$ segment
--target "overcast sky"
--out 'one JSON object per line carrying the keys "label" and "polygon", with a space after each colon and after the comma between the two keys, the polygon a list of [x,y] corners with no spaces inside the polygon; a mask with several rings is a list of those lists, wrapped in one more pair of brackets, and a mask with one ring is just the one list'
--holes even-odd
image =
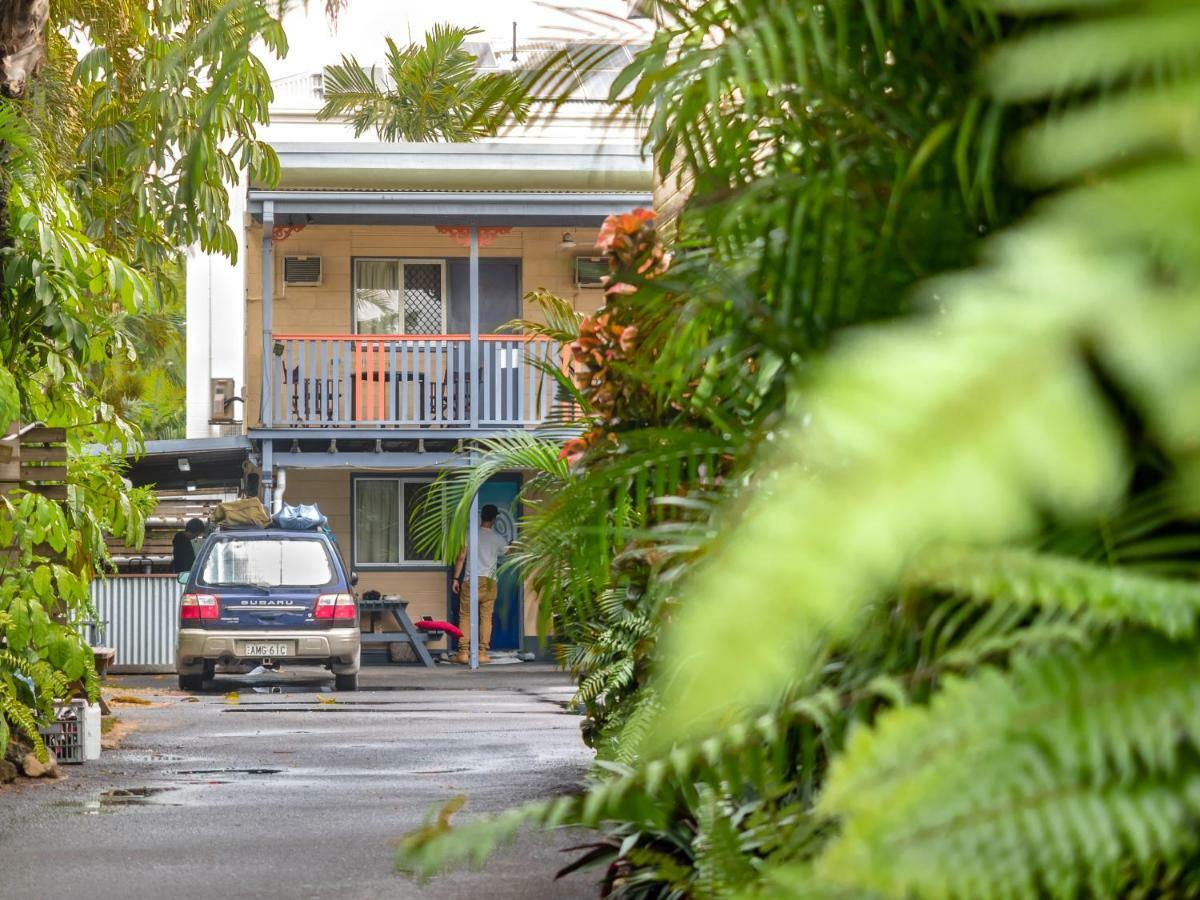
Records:
{"label": "overcast sky", "polygon": [[520,0],[350,0],[332,31],[324,12],[324,0],[309,0],[307,11],[300,5],[286,15],[284,22],[291,50],[285,60],[267,60],[273,78],[313,71],[338,60],[343,53],[355,54],[364,63],[381,61],[384,51],[383,37],[388,34],[401,44],[420,40],[427,29],[438,21],[485,29],[483,38],[506,48],[511,44],[513,22],[517,22],[518,40],[578,38],[596,35],[634,37],[648,24],[627,21],[625,0],[588,0],[568,6]]}

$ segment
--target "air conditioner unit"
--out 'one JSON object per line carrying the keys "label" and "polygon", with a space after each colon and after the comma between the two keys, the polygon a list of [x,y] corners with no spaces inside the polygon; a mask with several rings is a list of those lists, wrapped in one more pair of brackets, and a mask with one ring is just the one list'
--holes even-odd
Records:
{"label": "air conditioner unit", "polygon": [[576,287],[582,289],[592,289],[604,287],[604,280],[610,273],[608,259],[604,257],[575,257],[574,262]]}
{"label": "air conditioner unit", "polygon": [[302,286],[319,286],[322,282],[322,262],[320,256],[284,256],[283,261],[283,285]]}
{"label": "air conditioner unit", "polygon": [[234,419],[234,407],[232,401],[235,396],[235,383],[233,378],[211,378],[210,383],[210,392],[211,400],[210,419],[211,423],[229,422]]}

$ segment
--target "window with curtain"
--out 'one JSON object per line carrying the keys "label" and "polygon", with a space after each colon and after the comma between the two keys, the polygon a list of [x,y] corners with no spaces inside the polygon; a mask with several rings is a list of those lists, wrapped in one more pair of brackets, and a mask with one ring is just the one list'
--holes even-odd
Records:
{"label": "window with curtain", "polygon": [[400,273],[398,260],[364,260],[356,260],[354,275],[354,319],[358,334],[393,334],[400,332]]}
{"label": "window with curtain", "polygon": [[428,262],[393,259],[360,259],[355,261],[353,298],[354,318],[357,334],[442,334],[445,328],[444,264],[439,261]]}
{"label": "window with curtain", "polygon": [[408,521],[431,483],[427,480],[371,477],[354,479],[355,526],[354,531],[354,557],[356,565],[399,565],[432,562],[435,558],[430,554],[421,554],[413,545],[409,534]]}

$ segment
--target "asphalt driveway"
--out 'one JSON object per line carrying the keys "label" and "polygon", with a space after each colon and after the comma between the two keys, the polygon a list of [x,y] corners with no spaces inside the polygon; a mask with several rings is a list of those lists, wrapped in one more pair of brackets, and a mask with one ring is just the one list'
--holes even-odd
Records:
{"label": "asphalt driveway", "polygon": [[523,836],[480,871],[454,871],[422,886],[392,871],[393,841],[421,822],[430,806],[460,794],[468,798],[462,816],[493,811],[578,788],[592,756],[579,739],[578,720],[562,708],[572,692],[566,678],[549,667],[528,664],[481,669],[365,668],[358,694],[333,694],[325,681],[284,680],[275,682],[219,676],[219,686],[195,699],[170,689],[174,680],[158,676],[119,676],[107,694],[143,702],[115,706],[122,724],[134,727],[117,751],[106,751],[98,763],[64,768],[66,780],[0,788],[0,895],[9,900],[50,897],[137,898],[360,898],[399,897],[542,898],[595,896],[597,873],[584,873],[556,882],[552,874],[574,856],[560,851],[580,837],[566,833]]}

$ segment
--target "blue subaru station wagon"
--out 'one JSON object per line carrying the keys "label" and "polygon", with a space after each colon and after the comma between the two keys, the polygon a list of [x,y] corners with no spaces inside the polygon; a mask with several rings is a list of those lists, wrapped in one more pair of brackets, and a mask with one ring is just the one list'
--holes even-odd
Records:
{"label": "blue subaru station wagon", "polygon": [[360,636],[354,577],[347,572],[333,539],[322,529],[300,531],[271,528],[242,528],[212,532],[198,552],[192,570],[179,576],[185,588],[180,602],[176,665],[181,690],[199,690],[214,674],[216,665],[253,664],[272,666],[280,663],[325,666],[333,672],[337,691],[356,691],[360,664]]}

